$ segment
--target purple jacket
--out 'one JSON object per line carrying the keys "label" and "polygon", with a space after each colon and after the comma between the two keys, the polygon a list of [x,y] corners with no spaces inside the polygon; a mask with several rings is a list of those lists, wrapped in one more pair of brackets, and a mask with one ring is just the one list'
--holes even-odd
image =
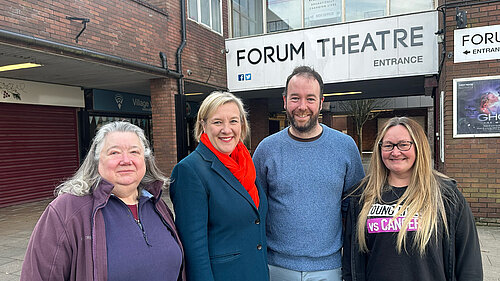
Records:
{"label": "purple jacket", "polygon": [[[22,268],[20,280],[32,281],[41,280],[88,280],[103,281],[107,280],[107,265],[106,238],[104,220],[101,209],[106,205],[113,189],[113,185],[103,179],[91,195],[77,196],[69,194],[62,194],[50,203],[39,219],[31,236]],[[165,203],[160,198],[162,184],[159,180],[146,188],[156,199],[155,207],[164,220],[174,232],[174,237],[178,242],[184,256],[184,252],[173,220],[172,214]],[[178,280],[185,280],[184,260],[181,267],[181,273]]]}

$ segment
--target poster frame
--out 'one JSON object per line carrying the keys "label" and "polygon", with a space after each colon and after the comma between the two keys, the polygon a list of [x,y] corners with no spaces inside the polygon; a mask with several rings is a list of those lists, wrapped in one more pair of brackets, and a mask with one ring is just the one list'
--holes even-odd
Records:
{"label": "poster frame", "polygon": [[486,133],[459,133],[458,130],[459,112],[461,117],[463,116],[464,108],[458,108],[458,104],[459,98],[463,97],[466,93],[458,89],[458,84],[461,82],[469,82],[474,86],[478,85],[483,84],[487,81],[491,81],[498,80],[498,88],[500,88],[500,75],[495,76],[485,76],[477,77],[461,78],[453,79],[453,138],[470,138],[493,137],[500,137],[500,111],[496,112],[496,115],[498,119],[498,126],[499,128],[498,132]]}

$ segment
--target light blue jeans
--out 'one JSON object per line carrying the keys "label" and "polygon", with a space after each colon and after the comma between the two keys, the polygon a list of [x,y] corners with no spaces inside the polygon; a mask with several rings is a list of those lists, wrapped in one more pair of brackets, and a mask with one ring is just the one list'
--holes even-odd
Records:
{"label": "light blue jeans", "polygon": [[319,271],[306,272],[302,271],[296,271],[280,267],[269,265],[270,281],[342,281],[342,273],[341,268],[331,270]]}

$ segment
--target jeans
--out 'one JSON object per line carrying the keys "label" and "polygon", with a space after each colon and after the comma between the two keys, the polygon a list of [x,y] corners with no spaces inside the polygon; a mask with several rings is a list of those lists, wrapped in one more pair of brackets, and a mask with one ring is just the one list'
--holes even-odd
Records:
{"label": "jeans", "polygon": [[297,271],[275,266],[269,264],[270,281],[342,281],[342,273],[341,268],[331,270],[319,271],[306,272],[302,271]]}

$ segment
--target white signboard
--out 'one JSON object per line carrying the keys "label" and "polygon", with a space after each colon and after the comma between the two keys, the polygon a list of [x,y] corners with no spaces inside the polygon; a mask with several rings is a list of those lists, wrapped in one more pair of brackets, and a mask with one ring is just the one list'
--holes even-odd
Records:
{"label": "white signboard", "polygon": [[495,25],[493,26],[489,26],[473,28],[458,29],[454,30],[454,63],[476,61],[496,59],[500,59],[500,25]]}
{"label": "white signboard", "polygon": [[74,87],[43,83],[20,80],[0,78],[0,102],[30,104],[45,105],[64,106],[85,108],[84,101],[84,94],[80,87]]}
{"label": "white signboard", "polygon": [[233,92],[283,87],[284,82],[295,66],[310,65],[321,74],[325,83],[330,83],[360,80],[434,74],[438,72],[438,53],[436,32],[438,28],[438,15],[436,11],[423,13],[314,28],[243,38],[226,40],[226,48],[228,52],[226,56],[228,87]]}

